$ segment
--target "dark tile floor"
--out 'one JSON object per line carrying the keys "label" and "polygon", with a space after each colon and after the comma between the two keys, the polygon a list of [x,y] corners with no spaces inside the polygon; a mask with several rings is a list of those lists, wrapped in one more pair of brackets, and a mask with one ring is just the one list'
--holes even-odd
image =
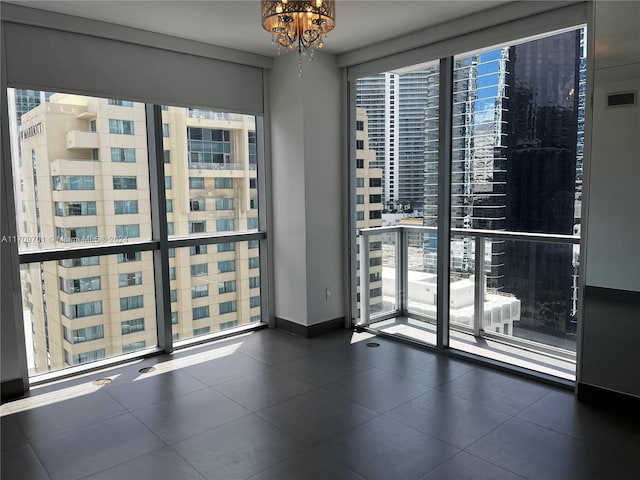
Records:
{"label": "dark tile floor", "polygon": [[[129,479],[133,480],[340,479],[429,480],[452,479],[640,479],[640,419],[579,404],[568,392],[381,338],[379,348],[367,348],[368,335],[342,331],[307,340],[270,330],[263,330],[204,346],[196,347],[33,389],[27,398],[1,405],[1,476],[3,480]],[[94,386],[93,379],[111,377],[109,385]],[[155,372],[138,373],[144,366],[155,366]]]}

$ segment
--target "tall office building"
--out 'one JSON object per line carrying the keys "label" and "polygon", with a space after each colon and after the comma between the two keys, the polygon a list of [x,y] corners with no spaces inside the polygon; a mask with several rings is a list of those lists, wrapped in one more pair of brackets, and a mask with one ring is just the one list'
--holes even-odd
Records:
{"label": "tall office building", "polygon": [[[582,31],[576,30],[511,47],[507,92],[508,96],[506,122],[507,143],[506,210],[506,229],[514,231],[573,235],[574,231],[577,178],[576,172],[578,147],[581,40]],[[572,246],[545,243],[509,242],[505,244],[505,286],[522,300],[523,307],[520,326],[559,335],[575,336],[575,322],[572,316],[572,281],[574,273],[574,259]],[[535,288],[531,289],[531,278],[535,278]]]}
{"label": "tall office building", "polygon": [[[20,139],[24,160],[16,173],[21,178],[17,205],[24,219],[19,227],[24,248],[62,248],[71,244],[122,242],[151,239],[150,191],[144,105],[125,101],[56,93],[21,116]],[[153,254],[149,250],[130,253],[23,265],[24,297],[34,349],[29,352],[31,374],[37,374],[157,345]],[[217,232],[244,231],[258,228],[255,119],[251,116],[175,107],[164,107],[163,120],[167,227],[169,236],[201,235]],[[169,249],[169,274],[172,329],[174,341],[211,333],[260,320],[260,264],[258,240]]]}

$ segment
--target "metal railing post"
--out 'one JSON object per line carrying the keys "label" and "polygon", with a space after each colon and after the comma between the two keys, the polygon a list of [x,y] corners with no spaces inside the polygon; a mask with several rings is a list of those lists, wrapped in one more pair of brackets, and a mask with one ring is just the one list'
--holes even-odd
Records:
{"label": "metal railing post", "polygon": [[485,245],[485,238],[481,235],[477,235],[474,237],[475,241],[475,264],[474,287],[474,315],[473,328],[474,336],[478,337],[483,328],[484,308],[485,280],[484,267]]}
{"label": "metal railing post", "polygon": [[366,325],[370,323],[369,300],[369,233],[361,231],[360,234],[359,246],[360,250],[359,254],[360,260],[360,267],[359,271],[360,277],[360,317],[361,323]]}
{"label": "metal railing post", "polygon": [[396,277],[397,296],[399,300],[398,306],[397,308],[402,316],[406,316],[408,309],[408,234],[409,230],[402,228],[398,232],[399,253],[397,261]]}

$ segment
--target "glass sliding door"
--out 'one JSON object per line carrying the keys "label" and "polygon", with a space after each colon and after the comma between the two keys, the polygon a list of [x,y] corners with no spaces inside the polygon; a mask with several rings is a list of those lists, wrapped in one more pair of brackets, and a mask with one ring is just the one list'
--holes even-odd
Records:
{"label": "glass sliding door", "polygon": [[[362,316],[362,309],[358,308],[357,323],[367,323],[396,332],[410,327],[432,332],[436,314],[435,285],[437,262],[436,253],[436,238],[438,186],[439,63],[428,63],[356,79],[356,144],[354,201],[355,205],[355,227],[362,232],[360,239],[364,237],[369,248],[366,269],[361,265],[364,257],[361,253],[356,276],[359,302],[362,298],[363,277],[368,288],[366,318]],[[425,314],[415,327],[411,327],[406,316],[408,310]],[[400,230],[400,226],[429,228],[412,232],[406,241]],[[409,272],[400,268],[408,257],[410,266]],[[422,291],[430,288],[432,295],[427,295]]]}

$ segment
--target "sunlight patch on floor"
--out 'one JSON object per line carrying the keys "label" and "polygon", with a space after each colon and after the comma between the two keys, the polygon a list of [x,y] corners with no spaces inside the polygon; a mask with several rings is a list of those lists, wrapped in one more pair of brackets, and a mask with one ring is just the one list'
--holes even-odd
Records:
{"label": "sunlight patch on floor", "polygon": [[[17,413],[49,405],[94,393],[104,387],[104,385],[97,385],[92,382],[89,382],[64,388],[54,391],[17,400],[0,405],[0,417]],[[116,375],[101,377],[114,380],[121,375],[117,374]]]}

